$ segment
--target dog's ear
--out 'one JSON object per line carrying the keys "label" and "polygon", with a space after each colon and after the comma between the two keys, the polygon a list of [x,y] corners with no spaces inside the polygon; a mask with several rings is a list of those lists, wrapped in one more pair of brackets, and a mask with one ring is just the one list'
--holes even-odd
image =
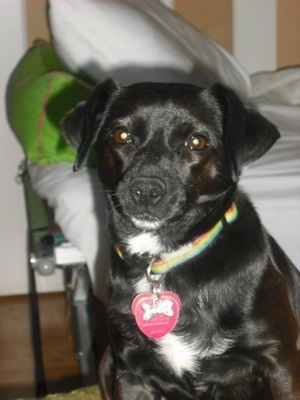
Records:
{"label": "dog's ear", "polygon": [[110,79],[98,85],[87,101],[79,103],[75,108],[68,113],[66,115],[61,122],[61,126],[63,135],[69,145],[78,151],[77,157],[74,163],[74,171],[78,170],[86,163],[91,146],[95,143],[104,120],[105,120],[106,112],[113,96],[120,88],[118,84]]}
{"label": "dog's ear", "polygon": [[259,158],[271,148],[280,135],[276,127],[269,121],[257,112],[253,110],[246,109],[241,101],[233,91],[219,84],[215,84],[209,89],[218,102],[222,109],[223,115],[224,143],[232,158],[232,162],[236,173],[239,174],[243,166],[251,163]]}

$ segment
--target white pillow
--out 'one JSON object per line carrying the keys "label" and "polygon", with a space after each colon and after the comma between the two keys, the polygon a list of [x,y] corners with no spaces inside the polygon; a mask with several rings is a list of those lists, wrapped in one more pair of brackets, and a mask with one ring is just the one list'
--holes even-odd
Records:
{"label": "white pillow", "polygon": [[61,59],[72,72],[85,74],[96,81],[101,81],[108,77],[116,79],[120,84],[125,85],[140,81],[188,82],[206,87],[215,82],[220,82],[232,88],[245,100],[249,99],[251,85],[249,76],[233,57],[213,41],[198,31],[169,9],[156,0],[50,0],[49,18],[53,41],[56,50]]}

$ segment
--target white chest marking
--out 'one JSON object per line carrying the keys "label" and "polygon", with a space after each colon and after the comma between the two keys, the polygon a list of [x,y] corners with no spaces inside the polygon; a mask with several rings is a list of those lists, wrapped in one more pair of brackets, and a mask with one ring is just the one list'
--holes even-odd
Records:
{"label": "white chest marking", "polygon": [[141,255],[147,253],[151,255],[155,255],[159,254],[165,250],[158,236],[153,233],[149,232],[145,232],[136,236],[128,238],[127,243],[127,247],[128,251],[132,254],[136,254]]}
{"label": "white chest marking", "polygon": [[184,337],[170,333],[158,341],[159,348],[159,352],[169,364],[177,375],[180,376],[186,371],[192,373],[197,371],[195,370],[201,366],[201,359],[208,358],[221,355],[231,348],[234,344],[236,340],[235,336],[233,335],[217,334],[216,337],[206,338],[208,337],[199,338],[193,342]]}
{"label": "white chest marking", "polygon": [[177,376],[181,376],[184,371],[194,372],[197,366],[197,346],[190,343],[185,342],[184,338],[179,337],[171,333],[170,333],[157,341],[159,348],[159,352],[163,357],[169,364],[173,369]]}

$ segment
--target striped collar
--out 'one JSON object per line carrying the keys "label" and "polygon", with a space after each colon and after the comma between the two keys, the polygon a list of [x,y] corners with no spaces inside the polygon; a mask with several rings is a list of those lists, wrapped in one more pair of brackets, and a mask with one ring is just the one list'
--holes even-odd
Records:
{"label": "striped collar", "polygon": [[[198,255],[208,247],[211,242],[215,239],[223,228],[224,224],[223,220],[221,219],[208,231],[200,236],[193,242],[186,245],[182,247],[177,251],[170,253],[166,254],[166,257],[162,256],[163,259],[161,261],[152,263],[151,268],[151,272],[155,274],[164,274],[173,268]],[[227,211],[224,216],[225,220],[228,224],[233,222],[237,217],[237,208],[234,202],[231,207]]]}
{"label": "striped collar", "polygon": [[[183,246],[178,250],[170,253],[166,253],[162,255],[160,261],[151,263],[151,274],[165,274],[173,268],[193,258],[198,255],[208,247],[218,235],[221,231],[225,224],[230,224],[237,218],[238,212],[234,202],[231,207],[226,211],[223,218],[216,223],[210,230],[201,235],[193,242]],[[115,248],[118,254],[122,259],[123,257],[122,253],[119,248]]]}

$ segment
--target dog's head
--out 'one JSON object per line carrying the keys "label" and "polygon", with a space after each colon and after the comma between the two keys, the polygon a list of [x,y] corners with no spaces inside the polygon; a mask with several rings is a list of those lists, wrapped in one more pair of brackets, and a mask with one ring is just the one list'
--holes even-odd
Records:
{"label": "dog's head", "polygon": [[88,100],[80,104],[64,118],[62,125],[64,134],[68,142],[79,151],[74,167],[77,171],[85,162],[92,146],[97,152],[99,175],[104,187],[111,196],[116,211],[136,227],[146,230],[156,230],[166,223],[180,218],[184,215],[194,221],[196,216],[201,219],[201,206],[222,200],[234,189],[243,166],[252,162],[262,156],[273,144],[280,135],[275,127],[257,112],[246,109],[236,95],[230,90],[218,84],[206,89],[184,84],[141,83],[122,88],[115,81],[109,80],[98,86]]}

